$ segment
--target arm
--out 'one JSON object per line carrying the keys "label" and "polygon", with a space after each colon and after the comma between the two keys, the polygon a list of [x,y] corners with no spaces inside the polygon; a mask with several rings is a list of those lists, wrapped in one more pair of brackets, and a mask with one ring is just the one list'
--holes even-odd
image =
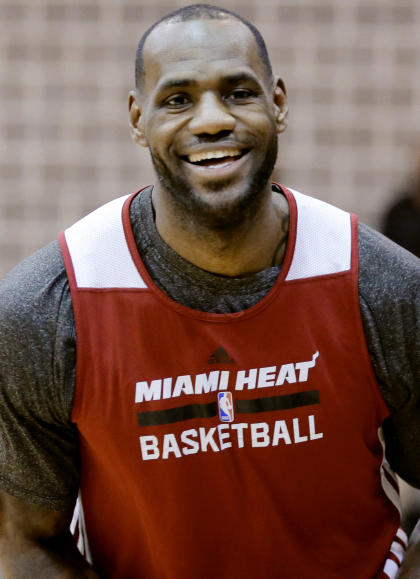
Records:
{"label": "arm", "polygon": [[69,530],[72,513],[71,509],[64,511],[54,511],[21,501],[5,493],[1,493],[0,542],[0,563],[5,579],[21,579],[37,577],[44,579],[94,579],[99,577],[78,551],[74,540]]}
{"label": "arm", "polygon": [[359,254],[360,258],[359,281],[359,295],[362,317],[369,353],[380,389],[391,413],[383,425],[387,459],[392,469],[403,479],[414,487],[420,488],[420,446],[418,442],[420,435],[419,411],[420,405],[420,386],[418,378],[420,374],[420,296],[418,291],[420,276],[420,260],[405,250],[366,226],[359,224]]}
{"label": "arm", "polygon": [[36,577],[96,577],[78,552],[68,529],[79,486],[78,433],[71,419],[74,383],[75,349],[71,302],[58,244],[54,242],[15,268],[0,284],[0,490],[0,562],[6,578]]}
{"label": "arm", "polygon": [[[420,488],[420,424],[419,419],[420,397],[420,385],[418,379],[420,368],[420,349],[418,340],[420,326],[418,285],[420,277],[419,260],[369,228],[359,224],[359,253],[360,259],[359,282],[359,293],[362,317],[369,351],[375,373],[383,395],[391,413],[384,423],[383,428],[386,444],[386,456],[393,470],[413,487]],[[410,537],[409,547],[397,579],[416,579],[420,577],[420,522]],[[410,505],[402,504],[407,508],[403,522],[407,533],[415,525],[415,518],[409,526]],[[412,515],[418,517],[418,511],[413,510]],[[403,491],[409,488],[402,484]]]}

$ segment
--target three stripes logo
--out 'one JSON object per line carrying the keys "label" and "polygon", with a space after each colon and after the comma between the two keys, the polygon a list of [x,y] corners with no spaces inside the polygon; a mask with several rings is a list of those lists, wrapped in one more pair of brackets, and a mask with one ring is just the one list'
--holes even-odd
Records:
{"label": "three stripes logo", "polygon": [[235,362],[229,355],[223,347],[218,347],[215,351],[210,357],[208,360],[209,365],[210,364],[231,364]]}

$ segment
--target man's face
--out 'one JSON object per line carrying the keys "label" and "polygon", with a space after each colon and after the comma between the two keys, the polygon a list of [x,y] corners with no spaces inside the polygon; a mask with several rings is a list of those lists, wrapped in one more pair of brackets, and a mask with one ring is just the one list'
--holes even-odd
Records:
{"label": "man's face", "polygon": [[269,180],[277,157],[277,134],[276,111],[273,82],[268,78],[253,35],[245,26],[234,19],[221,20],[195,20],[182,23],[166,23],[157,27],[147,39],[144,52],[144,83],[138,99],[140,111],[139,128],[144,136],[144,143],[149,147],[161,190],[185,211],[214,226],[231,225],[252,209],[259,198],[270,190]]}

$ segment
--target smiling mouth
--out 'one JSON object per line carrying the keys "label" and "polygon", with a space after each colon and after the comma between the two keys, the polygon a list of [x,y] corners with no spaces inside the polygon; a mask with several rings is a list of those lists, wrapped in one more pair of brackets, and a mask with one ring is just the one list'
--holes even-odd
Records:
{"label": "smiling mouth", "polygon": [[194,153],[183,157],[183,160],[195,166],[217,166],[236,161],[243,157],[249,150],[241,150],[237,149],[235,150],[221,150],[204,152]]}

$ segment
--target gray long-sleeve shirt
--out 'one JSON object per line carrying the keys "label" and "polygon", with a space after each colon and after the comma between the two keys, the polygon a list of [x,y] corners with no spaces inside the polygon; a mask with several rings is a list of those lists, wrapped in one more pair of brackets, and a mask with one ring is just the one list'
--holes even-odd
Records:
{"label": "gray long-sleeve shirt", "polygon": [[[0,488],[19,498],[51,509],[60,510],[71,506],[76,496],[79,482],[78,437],[76,428],[70,419],[75,385],[76,342],[70,291],[58,243],[53,242],[17,266],[0,284]],[[378,383],[392,415],[383,423],[388,459],[398,474],[415,486],[420,486],[420,356],[419,339],[420,317],[419,309],[420,260],[361,223],[359,229],[359,299],[368,348]],[[243,310],[255,304],[270,290],[278,275],[280,268],[274,267],[242,278],[230,278],[203,271],[176,254],[160,237],[155,227],[150,188],[134,199],[130,212],[136,242],[144,263],[155,283],[172,298],[192,308],[222,313]]]}

